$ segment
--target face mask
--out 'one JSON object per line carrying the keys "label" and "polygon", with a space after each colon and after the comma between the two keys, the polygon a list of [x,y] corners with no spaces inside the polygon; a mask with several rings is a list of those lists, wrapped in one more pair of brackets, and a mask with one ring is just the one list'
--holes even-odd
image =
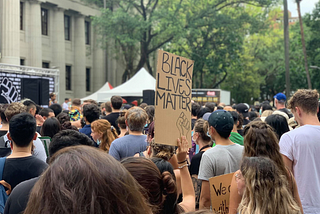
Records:
{"label": "face mask", "polygon": [[262,109],[260,107],[259,112],[260,116],[262,113]]}
{"label": "face mask", "polygon": [[98,139],[96,143],[98,144],[96,145],[100,145],[101,141]]}

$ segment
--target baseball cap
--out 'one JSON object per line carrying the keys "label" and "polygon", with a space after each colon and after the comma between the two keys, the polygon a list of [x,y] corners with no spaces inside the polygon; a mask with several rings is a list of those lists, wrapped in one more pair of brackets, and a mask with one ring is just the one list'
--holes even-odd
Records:
{"label": "baseball cap", "polygon": [[280,101],[281,100],[287,101],[286,100],[286,95],[282,93],[279,93],[277,94],[273,97]]}
{"label": "baseball cap", "polygon": [[212,113],[210,112],[208,112],[204,114],[202,118],[207,121],[208,121],[209,118]]}
{"label": "baseball cap", "polygon": [[227,137],[229,136],[232,129],[233,129],[234,121],[232,116],[228,111],[222,110],[215,110],[210,116],[208,120],[210,126],[214,127],[218,134],[223,137]]}
{"label": "baseball cap", "polygon": [[249,112],[248,114],[249,110],[249,105],[244,103],[239,103],[241,104],[236,105],[236,109],[239,113],[243,115],[243,117],[249,117]]}

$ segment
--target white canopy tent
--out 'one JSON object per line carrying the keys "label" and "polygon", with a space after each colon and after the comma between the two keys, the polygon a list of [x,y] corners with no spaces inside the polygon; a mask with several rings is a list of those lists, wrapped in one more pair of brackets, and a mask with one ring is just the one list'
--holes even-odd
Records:
{"label": "white canopy tent", "polygon": [[81,101],[82,101],[90,99],[97,101],[98,101],[98,93],[103,92],[109,91],[113,89],[113,88],[109,82],[106,82],[99,90],[92,94],[86,97],[81,99]]}
{"label": "white canopy tent", "polygon": [[155,90],[156,84],[156,80],[146,69],[142,68],[133,76],[133,77],[126,82],[120,85],[109,91],[101,92],[98,93],[98,98],[97,96],[99,102],[105,102],[109,100],[114,95],[116,95],[124,97],[128,96],[133,97],[142,97],[143,95],[143,91],[146,90]]}

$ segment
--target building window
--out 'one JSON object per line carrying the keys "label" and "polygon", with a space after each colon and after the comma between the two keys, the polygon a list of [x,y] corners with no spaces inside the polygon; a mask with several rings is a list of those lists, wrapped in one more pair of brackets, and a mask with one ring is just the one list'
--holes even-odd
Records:
{"label": "building window", "polygon": [[90,22],[86,21],[85,22],[85,40],[86,44],[88,44],[89,46],[90,42]]}
{"label": "building window", "polygon": [[23,8],[24,3],[22,2],[20,2],[20,30],[23,30],[23,15],[24,9],[23,11],[24,6]]}
{"label": "building window", "polygon": [[50,66],[51,65],[47,62],[42,62],[42,68],[47,68],[47,70]]}
{"label": "building window", "polygon": [[41,23],[42,35],[48,35],[48,10],[46,9],[41,8]]}
{"label": "building window", "polygon": [[71,66],[66,66],[66,90],[71,90]]}
{"label": "building window", "polygon": [[89,77],[91,77],[91,73],[90,68],[86,68],[86,91],[90,91],[90,82],[91,78]]}
{"label": "building window", "polygon": [[20,65],[23,66],[25,65],[25,59],[20,59]]}
{"label": "building window", "polygon": [[65,15],[64,17],[64,21],[65,35],[65,40],[70,40],[70,16]]}

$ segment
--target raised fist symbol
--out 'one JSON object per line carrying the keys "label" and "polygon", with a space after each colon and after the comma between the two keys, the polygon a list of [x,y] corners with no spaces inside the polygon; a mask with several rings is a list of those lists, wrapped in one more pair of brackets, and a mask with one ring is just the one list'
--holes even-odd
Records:
{"label": "raised fist symbol", "polygon": [[189,131],[190,131],[191,127],[190,126],[190,122],[184,113],[185,112],[181,112],[180,116],[179,116],[177,121],[176,124],[177,128],[179,129],[180,135],[181,136],[187,136]]}
{"label": "raised fist symbol", "polygon": [[18,97],[18,93],[15,87],[10,80],[7,79],[9,78],[4,77],[0,85],[0,91],[1,95],[0,99],[0,103],[9,103],[16,102]]}

